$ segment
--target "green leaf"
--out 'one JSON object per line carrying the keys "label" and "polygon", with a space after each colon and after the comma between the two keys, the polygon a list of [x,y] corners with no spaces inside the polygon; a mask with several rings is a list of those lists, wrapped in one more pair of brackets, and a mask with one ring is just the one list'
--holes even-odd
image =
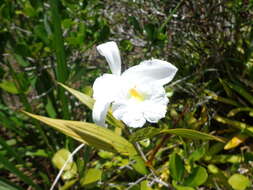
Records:
{"label": "green leaf", "polygon": [[33,118],[45,123],[46,124],[52,127],[73,138],[83,143],[86,143],[95,147],[99,149],[103,149],[107,151],[114,152],[118,152],[124,155],[128,155],[132,156],[137,154],[135,149],[133,145],[124,138],[118,135],[114,132],[106,128],[98,126],[94,124],[85,122],[54,119],[41,116],[33,114],[26,112],[23,111],[24,113]]}
{"label": "green leaf", "polygon": [[130,139],[131,142],[135,142],[143,140],[148,138],[152,138],[154,136],[159,134],[161,130],[156,128],[151,127],[148,127],[140,129],[135,132],[131,134]]}
{"label": "green leaf", "polygon": [[[71,154],[67,149],[61,149],[55,153],[52,159],[53,164],[60,170],[64,165],[65,163],[68,159]],[[71,161],[69,161],[64,169],[64,173],[62,175],[62,179],[64,180],[68,180],[73,178],[77,176],[77,167],[75,163],[72,159]]]}
{"label": "green leaf", "polygon": [[191,139],[200,140],[214,140],[225,143],[224,139],[221,138],[216,136],[201,132],[196,130],[180,128],[176,128],[178,129],[166,129],[161,131],[161,133],[167,133],[172,134],[183,137]]}
{"label": "green leaf", "polygon": [[102,175],[102,171],[99,169],[91,168],[93,169],[89,169],[86,173],[83,179],[81,179],[81,185],[83,186],[88,185],[100,180]]}
{"label": "green leaf", "polygon": [[241,86],[233,83],[228,83],[229,87],[234,90],[243,97],[250,103],[251,103],[252,106],[253,104],[253,96],[245,89]]}
{"label": "green leaf", "polygon": [[80,101],[90,109],[92,110],[93,108],[94,103],[94,99],[93,99],[89,96],[76,90],[69,87],[61,83],[57,83],[60,85],[72,94]]}
{"label": "green leaf", "polygon": [[25,190],[21,187],[18,187],[10,182],[9,181],[0,179],[0,190]]}
{"label": "green leaf", "polygon": [[223,103],[235,106],[239,106],[241,105],[237,102],[231,99],[218,96],[217,94],[213,92],[208,90],[204,90],[204,91],[209,97],[210,95],[212,99]]}
{"label": "green leaf", "polygon": [[177,184],[177,182],[173,180],[172,182],[173,188],[174,186],[176,190],[196,190],[194,188],[180,185]]}
{"label": "green leaf", "polygon": [[14,54],[14,58],[16,59],[17,63],[21,65],[22,67],[26,67],[30,65],[30,63],[24,60],[23,57],[17,54]]}
{"label": "green leaf", "polygon": [[[56,61],[56,75],[57,81],[64,83],[68,78],[69,74],[69,70],[67,66],[66,57],[64,47],[64,42],[62,34],[61,23],[61,17],[59,11],[59,0],[51,0],[50,2],[49,0],[50,7],[52,14],[51,16],[53,29],[53,46],[55,51]],[[58,92],[58,96],[61,103],[63,115],[65,119],[71,118],[70,117],[68,99],[65,95],[63,89],[59,89]]]}
{"label": "green leaf", "polygon": [[170,156],[169,165],[170,174],[174,180],[180,182],[184,174],[185,169],[183,160],[181,158],[178,154],[174,153]]}
{"label": "green leaf", "polygon": [[19,163],[19,164],[23,163],[21,164],[25,164],[25,162],[15,148],[14,148],[8,144],[8,143],[4,138],[0,137],[0,145],[2,146],[1,148],[5,149],[9,154],[10,155],[14,157]]}
{"label": "green leaf", "polygon": [[[56,167],[60,170],[64,165],[65,163],[68,159],[71,154],[67,149],[61,149],[55,153],[52,159],[52,161],[55,167]],[[64,170],[65,171],[71,169],[73,162],[74,161],[69,161]]]}
{"label": "green leaf", "polygon": [[78,179],[74,179],[69,181],[68,181],[63,185],[65,186],[60,187],[59,190],[67,190],[77,183]]}
{"label": "green leaf", "polygon": [[141,182],[140,185],[140,190],[152,190],[152,189],[148,184],[148,182],[149,181],[145,180]]}
{"label": "green leaf", "polygon": [[193,169],[190,175],[185,179],[184,184],[184,185],[192,187],[196,187],[201,185],[205,183],[208,177],[208,174],[205,168],[200,166],[198,166],[194,168]]}
{"label": "green leaf", "polygon": [[13,94],[18,94],[20,93],[14,82],[12,81],[3,80],[0,84],[0,88],[1,88],[6,91]]}
{"label": "green leaf", "polygon": [[51,118],[55,118],[57,115],[57,114],[54,107],[52,102],[50,98],[47,98],[47,102],[45,108],[48,114]]}
{"label": "green leaf", "polygon": [[227,115],[228,117],[232,117],[236,115],[237,113],[242,112],[249,112],[250,117],[252,112],[253,112],[253,108],[249,107],[240,107],[238,108],[232,109]]}
{"label": "green leaf", "polygon": [[12,163],[6,158],[1,154],[0,155],[0,165],[1,163],[4,167],[5,168],[18,177],[25,183],[32,186],[36,190],[41,190],[41,188],[36,184],[35,184],[31,178],[27,176],[21,171],[17,169],[13,163]]}
{"label": "green leaf", "polygon": [[205,154],[205,149],[202,147],[199,148],[192,153],[191,154],[189,157],[189,160],[195,162],[193,161],[197,161],[200,160]]}
{"label": "green leaf", "polygon": [[131,135],[130,137],[130,141],[133,142],[139,141],[148,138],[150,138],[156,135],[165,133],[179,136],[191,139],[200,140],[215,140],[221,142],[226,142],[222,138],[205,133],[195,130],[182,128],[170,129],[160,129],[149,127],[148,128],[144,128],[139,130]]}
{"label": "green leaf", "polygon": [[231,185],[234,190],[244,190],[251,185],[251,183],[249,179],[247,179],[249,178],[245,176],[240,174],[236,174],[232,175],[228,180],[228,183]]}
{"label": "green leaf", "polygon": [[131,16],[129,16],[128,19],[129,23],[133,26],[134,30],[139,32],[142,33],[142,29],[140,24],[136,18],[137,17]]}
{"label": "green leaf", "polygon": [[232,120],[222,117],[218,115],[217,115],[213,118],[217,121],[221,123],[226,124],[230,126],[234,127],[241,130],[241,132],[242,132],[251,136],[253,136],[253,126],[251,126],[245,123],[237,121]]}
{"label": "green leaf", "polygon": [[244,158],[242,155],[238,154],[227,155],[225,154],[221,154],[217,155],[211,157],[213,158],[209,161],[212,163],[229,163],[238,164],[242,162],[243,162]]}
{"label": "green leaf", "polygon": [[133,159],[135,163],[132,165],[135,170],[139,173],[143,175],[146,175],[148,172],[147,167],[146,169],[145,163],[141,157],[137,155],[135,156],[133,156],[132,159]]}

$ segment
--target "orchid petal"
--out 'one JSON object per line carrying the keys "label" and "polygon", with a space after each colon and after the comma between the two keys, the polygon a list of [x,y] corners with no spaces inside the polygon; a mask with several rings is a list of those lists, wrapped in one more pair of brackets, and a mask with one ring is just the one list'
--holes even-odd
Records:
{"label": "orchid petal", "polygon": [[93,97],[95,100],[98,99],[107,99],[111,101],[117,94],[117,93],[120,89],[120,85],[121,77],[116,75],[110,74],[105,74],[96,79],[93,85]]}
{"label": "orchid petal", "polygon": [[122,74],[121,73],[121,63],[120,52],[118,47],[116,43],[112,41],[110,42],[104,43],[98,46],[97,47],[98,52],[103,56],[105,57],[113,74],[118,75]]}
{"label": "orchid petal", "polygon": [[117,86],[119,86],[118,82],[120,81],[120,76],[115,75],[111,74],[105,74],[102,76],[97,78],[94,83],[93,86],[93,98],[95,99],[95,103],[93,109],[92,115],[93,119],[96,124],[101,126],[105,126],[105,118],[109,107],[111,102],[113,101],[118,92],[120,88]]}
{"label": "orchid petal", "polygon": [[122,77],[129,81],[133,83],[142,84],[153,84],[164,85],[170,82],[174,77],[177,71],[177,68],[173,65],[168,62],[156,59],[150,59],[152,60],[147,60],[140,63],[139,65],[131,67],[122,74]]}
{"label": "orchid petal", "polygon": [[142,127],[145,124],[146,120],[147,119],[145,119],[140,106],[132,104],[130,104],[126,102],[114,102],[112,105],[113,115],[116,119],[121,120],[129,127],[138,128]]}
{"label": "orchid petal", "polygon": [[105,123],[106,114],[107,114],[109,107],[111,102],[106,100],[100,99],[101,100],[96,100],[95,105],[94,103],[92,114],[93,120],[97,125],[102,126],[106,126]]}
{"label": "orchid petal", "polygon": [[119,105],[113,105],[113,115],[116,119],[121,120],[128,126],[134,128],[139,128],[143,126],[145,124],[146,120],[141,112],[133,107],[129,106]]}
{"label": "orchid petal", "polygon": [[146,103],[145,109],[143,111],[144,116],[147,121],[151,123],[157,123],[160,119],[164,118],[167,111],[167,107],[166,105],[162,105],[151,103],[147,104]]}

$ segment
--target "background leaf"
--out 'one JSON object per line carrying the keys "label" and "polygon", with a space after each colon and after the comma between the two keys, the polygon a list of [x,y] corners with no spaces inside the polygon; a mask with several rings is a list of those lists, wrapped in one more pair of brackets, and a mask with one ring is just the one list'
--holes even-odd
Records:
{"label": "background leaf", "polygon": [[251,185],[252,181],[251,183],[250,181],[246,176],[239,174],[235,174],[233,175],[228,179],[228,183],[232,186],[234,190],[244,190]]}
{"label": "background leaf", "polygon": [[169,165],[170,173],[170,174],[175,181],[180,182],[182,180],[185,170],[184,163],[180,156],[178,154],[174,153],[170,155]]}
{"label": "background leaf", "polygon": [[200,166],[196,166],[198,167],[194,167],[189,176],[185,179],[184,184],[184,185],[192,187],[196,187],[201,185],[205,183],[208,177],[208,174],[205,168]]}

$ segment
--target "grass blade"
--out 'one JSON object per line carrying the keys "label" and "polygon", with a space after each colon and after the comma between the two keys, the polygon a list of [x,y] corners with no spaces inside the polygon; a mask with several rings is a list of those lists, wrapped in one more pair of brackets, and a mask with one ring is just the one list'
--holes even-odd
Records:
{"label": "grass blade", "polygon": [[[68,78],[69,74],[67,66],[66,58],[64,48],[61,25],[61,20],[58,7],[59,1],[57,0],[51,0],[50,3],[52,15],[53,31],[53,43],[55,50],[57,66],[56,71],[56,77],[58,81],[64,83]],[[63,117],[66,119],[70,118],[68,106],[68,100],[66,97],[62,88],[58,89],[59,98],[61,102],[63,111]]]}
{"label": "grass blade", "polygon": [[30,178],[17,169],[13,164],[14,163],[9,162],[9,160],[4,157],[4,156],[0,154],[0,163],[2,163],[5,168],[16,175],[17,176],[25,183],[33,187],[34,187],[34,189],[38,190],[42,190],[39,186],[34,183],[31,178]]}
{"label": "grass blade", "polygon": [[8,181],[4,179],[0,179],[0,190],[25,190],[23,188],[19,187]]}
{"label": "grass blade", "polygon": [[19,155],[14,149],[15,148],[13,148],[7,144],[5,140],[1,137],[0,138],[0,145],[2,145],[3,149],[7,150],[7,152],[11,155],[21,164],[25,164],[25,163],[21,157]]}
{"label": "grass blade", "polygon": [[250,126],[242,122],[231,120],[217,115],[213,118],[217,121],[221,123],[226,124],[230,126],[234,127],[241,130],[243,132],[251,136],[253,136],[253,126]]}
{"label": "grass blade", "polygon": [[162,133],[171,134],[187,138],[195,140],[214,140],[225,143],[224,139],[219,137],[202,132],[195,130],[182,128],[170,129],[159,129],[150,127],[148,128],[144,128],[139,130],[131,135],[130,140],[133,142],[139,141],[148,138],[152,138],[152,137]]}
{"label": "grass blade", "polygon": [[233,83],[228,83],[229,87],[235,91],[243,97],[250,103],[251,103],[252,106],[253,104],[253,96],[246,90],[242,87]]}

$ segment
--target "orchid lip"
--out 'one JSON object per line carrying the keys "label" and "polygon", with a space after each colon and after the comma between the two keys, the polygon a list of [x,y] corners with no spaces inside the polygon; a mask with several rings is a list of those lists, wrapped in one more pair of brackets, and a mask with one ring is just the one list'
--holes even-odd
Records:
{"label": "orchid lip", "polygon": [[138,101],[144,101],[145,100],[145,96],[137,90],[135,89],[137,88],[131,88],[129,91],[129,98],[132,98]]}

